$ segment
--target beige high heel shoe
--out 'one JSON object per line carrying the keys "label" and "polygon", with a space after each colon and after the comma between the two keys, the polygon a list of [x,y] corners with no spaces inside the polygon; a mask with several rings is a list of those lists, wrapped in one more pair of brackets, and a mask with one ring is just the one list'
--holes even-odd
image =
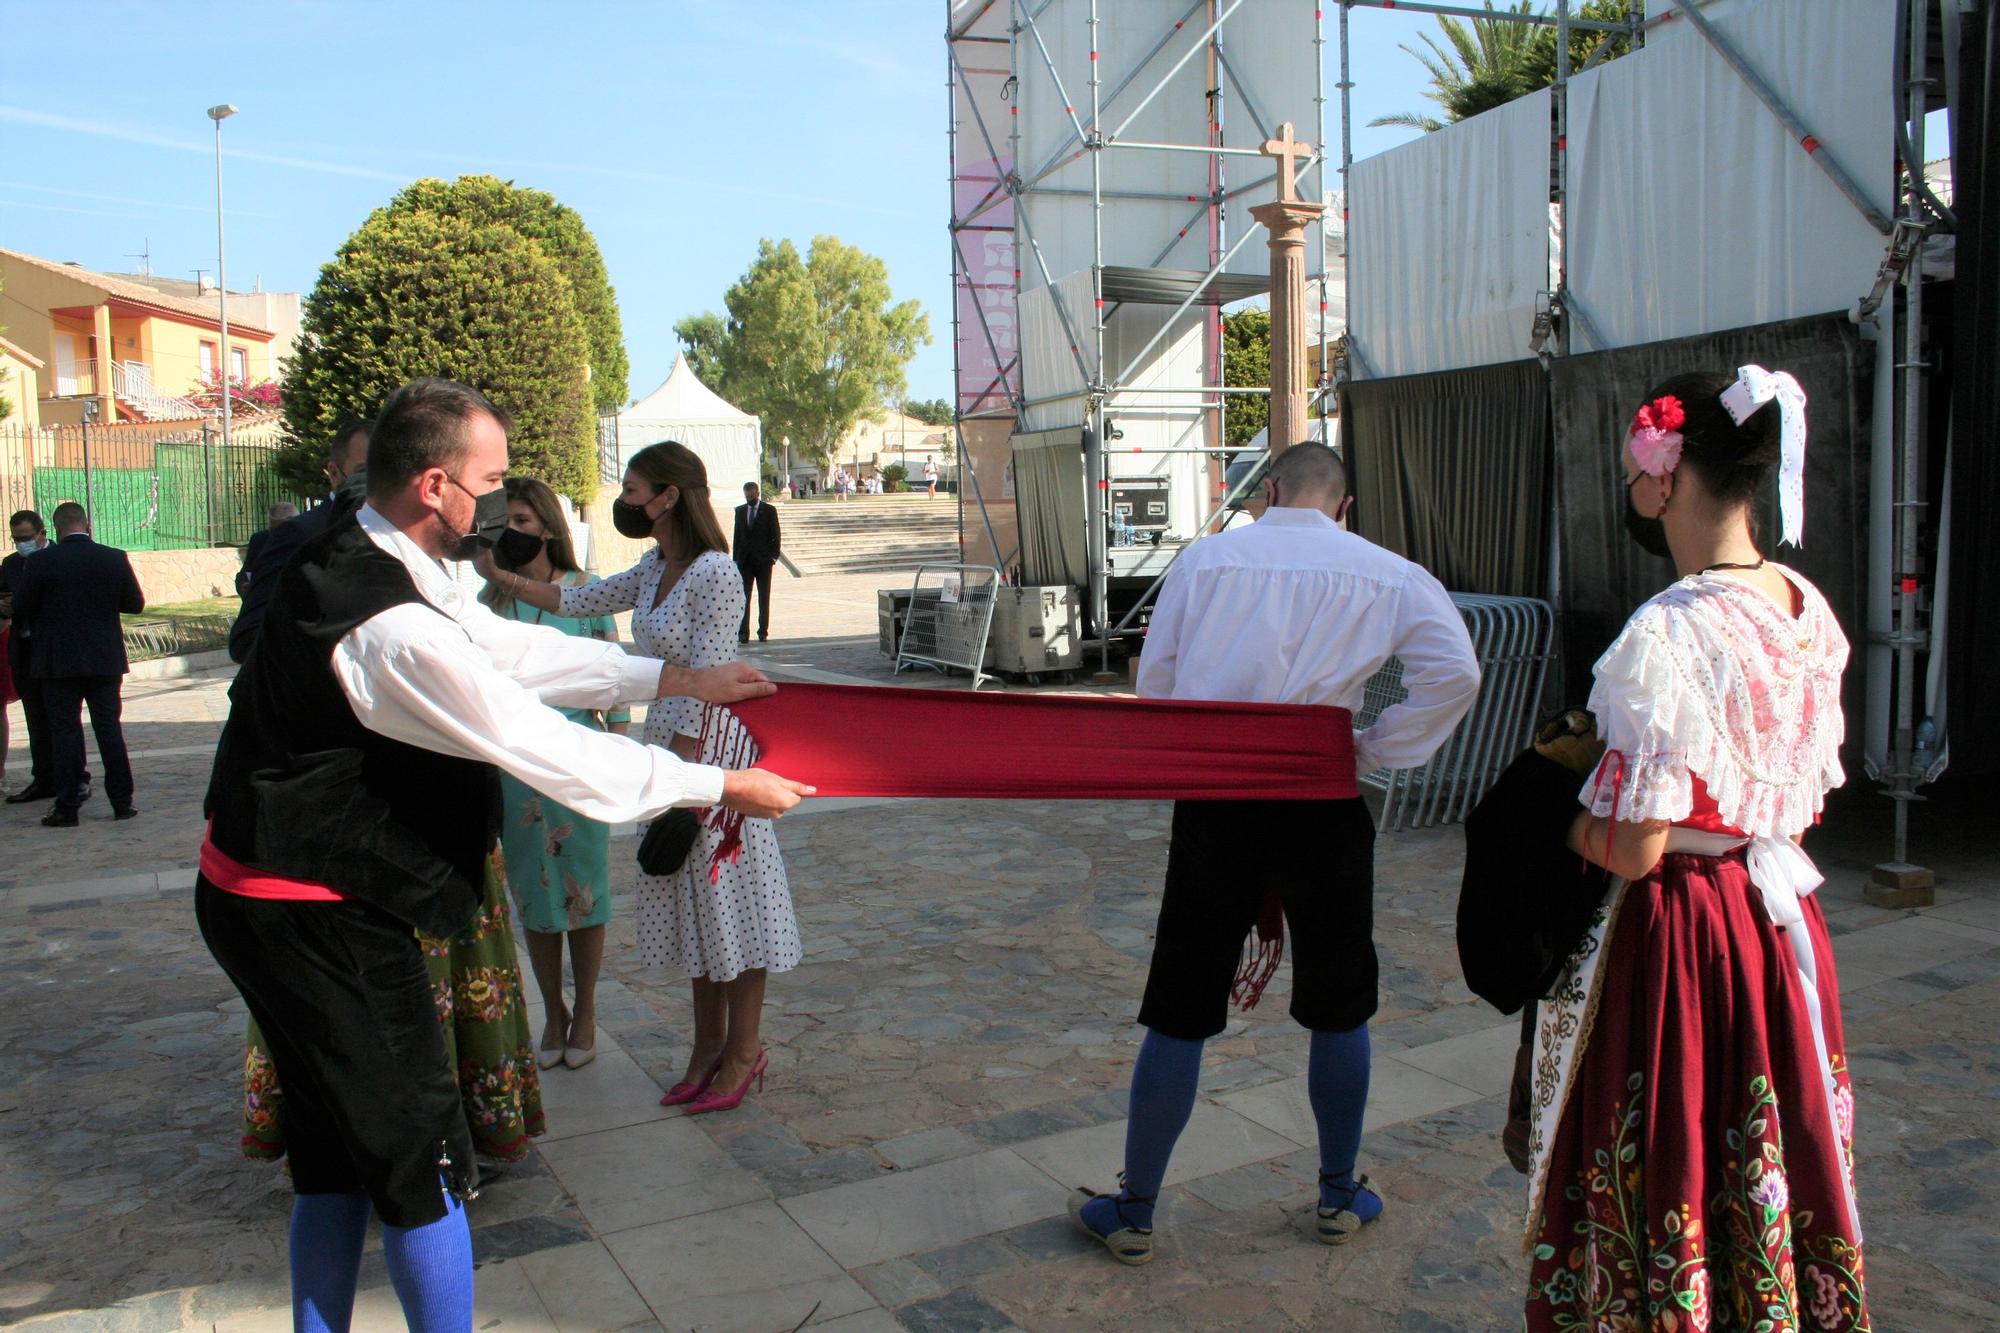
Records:
{"label": "beige high heel shoe", "polygon": [[[565,1061],[569,1026],[569,1020],[567,1014],[559,1024],[552,1018],[547,1021],[543,1036],[543,1044],[537,1049],[536,1062],[539,1069],[548,1070]],[[547,1044],[551,1029],[556,1029],[557,1042],[553,1047]]]}

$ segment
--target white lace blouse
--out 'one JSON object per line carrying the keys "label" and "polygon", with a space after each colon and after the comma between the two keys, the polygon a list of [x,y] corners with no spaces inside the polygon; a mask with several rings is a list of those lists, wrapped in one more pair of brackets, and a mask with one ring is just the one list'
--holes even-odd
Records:
{"label": "white lace blouse", "polygon": [[1845,781],[1838,753],[1845,732],[1839,687],[1849,645],[1823,595],[1796,572],[1773,565],[1798,591],[1802,609],[1796,619],[1759,590],[1737,579],[1699,574],[1678,581],[1641,606],[1595,666],[1589,705],[1608,750],[1580,797],[1595,814],[1633,822],[1661,820],[1680,824],[1697,815],[1693,778],[1701,780],[1722,824],[1750,836],[1788,838],[1811,826],[1823,806],[1825,793]]}

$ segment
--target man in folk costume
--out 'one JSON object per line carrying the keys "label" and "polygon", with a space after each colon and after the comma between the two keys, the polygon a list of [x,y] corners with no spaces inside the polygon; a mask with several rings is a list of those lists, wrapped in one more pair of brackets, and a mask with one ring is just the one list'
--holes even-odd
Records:
{"label": "man in folk costume", "polygon": [[202,847],[195,908],[205,940],[268,1038],[284,1093],[295,1202],[289,1238],[296,1328],[346,1329],[370,1211],[382,1218],[385,1260],[411,1329],[469,1330],[472,1316],[472,1247],[462,1204],[477,1188],[471,1141],[415,932],[445,937],[464,927],[477,907],[483,864],[496,835],[498,769],[591,818],[624,822],[677,806],[724,805],[752,816],[776,816],[809,790],[762,771],[726,772],[566,721],[558,707],[603,708],[667,695],[725,703],[769,693],[774,687],[742,663],[694,671],[626,655],[614,646],[500,618],[460,592],[439,563],[497,535],[506,522],[507,419],[476,390],[436,379],[414,381],[388,399],[368,450],[367,502],[306,544],[278,577],[255,652],[236,679],[206,801],[210,829]]}
{"label": "man in folk costume", "polygon": [[[1249,1008],[1276,964],[1274,946],[1288,923],[1295,953],[1291,1016],[1311,1032],[1308,1087],[1321,1138],[1317,1239],[1342,1244],[1382,1212],[1382,1201],[1354,1171],[1369,1080],[1368,1019],[1377,1008],[1377,963],[1372,938],[1372,818],[1360,798],[1324,801],[1182,801],[1175,807],[1162,909],[1139,1021],[1147,1029],[1133,1073],[1122,1188],[1115,1196],[1076,1191],[1070,1214],[1120,1262],[1139,1265],[1152,1259],[1154,1208],[1172,1150],[1194,1107],[1203,1042],[1223,1030],[1232,991]],[[1341,528],[1350,504],[1343,464],[1327,445],[1295,444],[1274,462],[1265,483],[1269,507],[1256,523],[1197,541],[1180,559],[1162,589],[1139,665],[1138,690],[1145,697],[1323,705],[1359,712],[1367,681],[1393,656],[1402,660],[1407,697],[1352,740],[1355,770],[1421,765],[1444,740],[1473,703],[1481,677],[1464,623],[1442,586],[1422,568]],[[1269,944],[1240,977],[1243,943],[1253,930]]]}
{"label": "man in folk costume", "polygon": [[1671,560],[1680,578],[1639,608],[1597,664],[1590,702],[1606,752],[1584,787],[1569,846],[1616,876],[1591,929],[1536,1017],[1525,1328],[1866,1330],[1869,1326],[1852,1167],[1854,1111],[1830,936],[1813,891],[1822,879],[1798,843],[1843,777],[1841,685],[1849,647],[1826,600],[1806,579],[1762,555],[1754,520],[1757,496],[1777,466],[1783,541],[1801,543],[1804,517],[1805,395],[1791,375],[1748,365],[1733,373],[1680,374],[1649,392],[1622,444],[1623,521],[1645,551]]}

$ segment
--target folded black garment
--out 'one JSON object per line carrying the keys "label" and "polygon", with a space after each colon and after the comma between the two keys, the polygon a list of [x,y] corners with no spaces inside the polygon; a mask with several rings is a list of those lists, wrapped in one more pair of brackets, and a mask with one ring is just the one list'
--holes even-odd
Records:
{"label": "folded black garment", "polygon": [[1608,872],[1580,858],[1566,846],[1569,831],[1580,810],[1577,795],[1582,780],[1573,769],[1530,748],[1515,759],[1466,820],[1466,864],[1457,914],[1458,951],[1468,988],[1507,1015],[1548,994],[1586,931],[1611,882]]}

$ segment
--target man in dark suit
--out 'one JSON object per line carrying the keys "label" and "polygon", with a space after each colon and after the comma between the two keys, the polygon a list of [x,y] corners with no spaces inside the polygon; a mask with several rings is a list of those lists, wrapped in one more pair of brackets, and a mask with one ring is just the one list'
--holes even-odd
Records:
{"label": "man in dark suit", "polygon": [[267,515],[267,529],[252,535],[244,550],[243,563],[236,576],[235,587],[239,598],[245,597],[249,589],[252,563],[259,561],[263,550],[268,544],[274,532],[286,523],[297,518],[300,514],[297,506],[286,500],[270,505]]}
{"label": "man in dark suit", "polygon": [[739,642],[748,642],[750,621],[749,599],[753,584],[757,593],[758,617],[758,640],[768,640],[770,592],[773,566],[781,552],[779,519],[774,508],[762,500],[758,483],[752,482],[744,485],[745,503],[736,508],[732,551],[744,581],[746,602],[744,617],[739,630]]}
{"label": "man in dark suit", "polygon": [[144,611],[144,597],[125,551],[92,542],[86,510],[74,502],[63,502],[52,513],[58,542],[29,561],[16,602],[17,614],[30,626],[33,642],[29,671],[41,685],[47,712],[55,782],[55,805],[41,822],[48,827],[74,827],[78,822],[85,754],[80,711],[87,703],[104,773],[104,785],[116,819],[131,819],[134,783],[120,722],[122,677],[129,669],[120,615]]}
{"label": "man in dark suit", "polygon": [[[13,628],[7,642],[8,665],[23,711],[30,749],[31,773],[29,785],[5,797],[6,804],[21,804],[50,799],[54,793],[53,766],[48,742],[47,719],[40,682],[32,678],[29,666],[32,639],[27,625],[19,618],[13,603],[24,576],[27,558],[51,547],[41,515],[33,510],[19,510],[9,518],[14,550],[0,561],[0,600]],[[86,788],[91,779],[87,771],[82,778]]]}
{"label": "man in dark suit", "polygon": [[279,574],[297,550],[325,529],[346,506],[340,502],[350,480],[365,473],[366,454],[373,421],[350,418],[336,427],[325,466],[330,495],[315,508],[252,538],[239,579],[239,592],[244,600],[230,633],[228,649],[232,661],[242,664],[255,642]]}

